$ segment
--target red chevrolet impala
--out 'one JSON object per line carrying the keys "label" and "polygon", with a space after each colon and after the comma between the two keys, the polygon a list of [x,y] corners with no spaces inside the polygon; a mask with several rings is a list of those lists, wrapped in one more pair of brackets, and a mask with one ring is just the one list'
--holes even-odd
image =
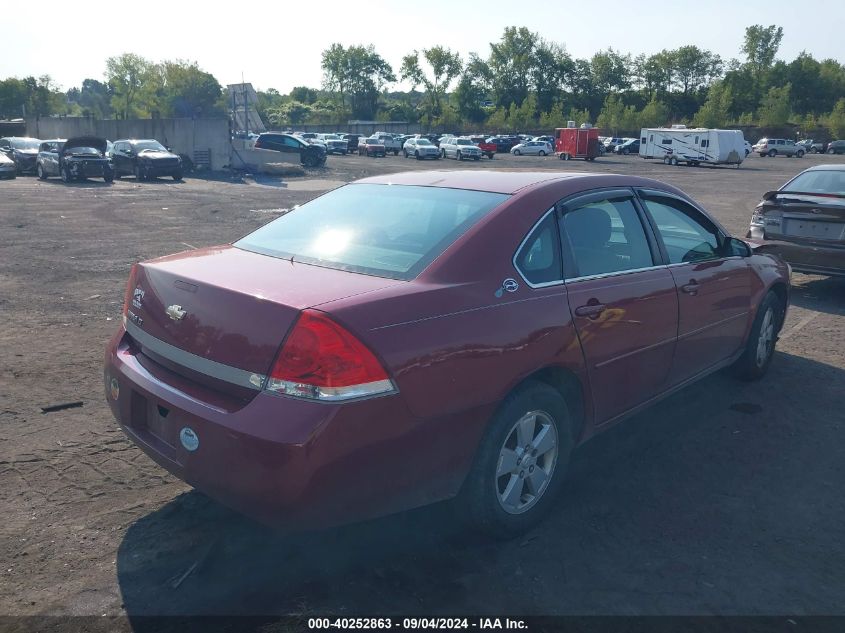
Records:
{"label": "red chevrolet impala", "polygon": [[386,514],[453,497],[477,526],[504,536],[526,529],[554,505],[572,450],[595,433],[720,368],[732,366],[742,378],[760,378],[767,370],[789,301],[789,267],[775,256],[758,254],[728,233],[680,190],[653,180],[618,175],[481,171],[417,172],[364,179],[317,197],[232,244],[177,254],[135,265],[129,278],[123,322],[106,351],[105,380],[108,403],[126,434],[165,469],[222,502],[268,523],[302,526],[329,525]]}

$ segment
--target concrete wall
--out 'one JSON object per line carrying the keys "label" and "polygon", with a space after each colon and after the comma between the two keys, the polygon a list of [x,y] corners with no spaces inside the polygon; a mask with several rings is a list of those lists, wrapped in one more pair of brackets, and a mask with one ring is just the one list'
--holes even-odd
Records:
{"label": "concrete wall", "polygon": [[99,120],[87,117],[70,117],[50,118],[42,117],[27,119],[27,135],[42,139],[57,138],[70,138],[75,136],[90,135],[102,137],[113,140],[128,138],[152,138],[171,148],[176,153],[186,155],[193,159],[195,150],[211,150],[211,167],[216,170],[228,166],[230,159],[230,136],[228,118]]}

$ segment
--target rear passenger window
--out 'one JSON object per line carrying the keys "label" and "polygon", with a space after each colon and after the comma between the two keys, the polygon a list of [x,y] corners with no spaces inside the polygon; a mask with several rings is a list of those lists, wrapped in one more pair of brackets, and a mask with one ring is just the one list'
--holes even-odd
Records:
{"label": "rear passenger window", "polygon": [[722,257],[720,232],[707,217],[691,206],[677,199],[659,196],[645,196],[644,203],[654,221],[672,264],[696,262]]}
{"label": "rear passenger window", "polygon": [[575,274],[569,277],[582,277],[645,268],[653,266],[652,254],[641,221],[630,197],[621,197],[594,201],[566,210],[562,219],[563,231],[566,237],[564,248],[570,249],[576,269]]}
{"label": "rear passenger window", "polygon": [[561,281],[562,277],[561,257],[559,243],[558,229],[555,222],[554,213],[549,213],[543,221],[535,227],[520,249],[515,258],[515,265],[525,279],[532,285],[538,285]]}

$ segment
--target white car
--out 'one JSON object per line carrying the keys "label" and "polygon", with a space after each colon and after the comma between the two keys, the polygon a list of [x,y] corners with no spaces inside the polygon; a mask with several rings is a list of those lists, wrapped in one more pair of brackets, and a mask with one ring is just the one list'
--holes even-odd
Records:
{"label": "white car", "polygon": [[545,156],[553,153],[552,147],[548,142],[542,141],[532,141],[534,140],[521,143],[515,146],[511,149],[511,153],[516,156],[523,155],[532,155]]}
{"label": "white car", "polygon": [[403,153],[406,158],[413,156],[418,160],[422,160],[427,158],[436,159],[440,159],[440,150],[429,139],[420,137],[413,137],[405,141],[403,148]]}
{"label": "white car", "polygon": [[3,153],[0,153],[0,178],[7,178],[12,179],[16,178],[17,172],[16,166],[13,160]]}
{"label": "white car", "polygon": [[440,150],[442,158],[452,157],[460,161],[466,159],[480,160],[482,153],[479,147],[473,143],[472,139],[465,137],[453,137],[440,141]]}
{"label": "white car", "polygon": [[744,141],[745,151],[745,155],[747,158],[752,151],[753,151],[753,147],[751,143],[748,140]]}

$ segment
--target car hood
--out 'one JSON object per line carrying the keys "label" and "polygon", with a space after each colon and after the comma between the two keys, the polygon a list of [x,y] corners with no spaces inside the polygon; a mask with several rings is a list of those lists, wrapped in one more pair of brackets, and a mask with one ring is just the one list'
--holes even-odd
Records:
{"label": "car hood", "polygon": [[160,150],[144,149],[139,152],[138,155],[141,158],[153,160],[162,159],[167,159],[178,158],[178,156],[168,151],[164,150]]}
{"label": "car hood", "polygon": [[14,148],[13,151],[14,153],[28,155],[34,155],[38,154],[38,149],[22,148],[23,149]]}
{"label": "car hood", "polygon": [[14,164],[14,161],[4,154],[0,152],[0,164]]}
{"label": "car hood", "polygon": [[62,151],[64,152],[75,147],[93,147],[99,150],[104,155],[108,147],[108,143],[107,140],[99,137],[87,136],[70,138],[63,144]]}

